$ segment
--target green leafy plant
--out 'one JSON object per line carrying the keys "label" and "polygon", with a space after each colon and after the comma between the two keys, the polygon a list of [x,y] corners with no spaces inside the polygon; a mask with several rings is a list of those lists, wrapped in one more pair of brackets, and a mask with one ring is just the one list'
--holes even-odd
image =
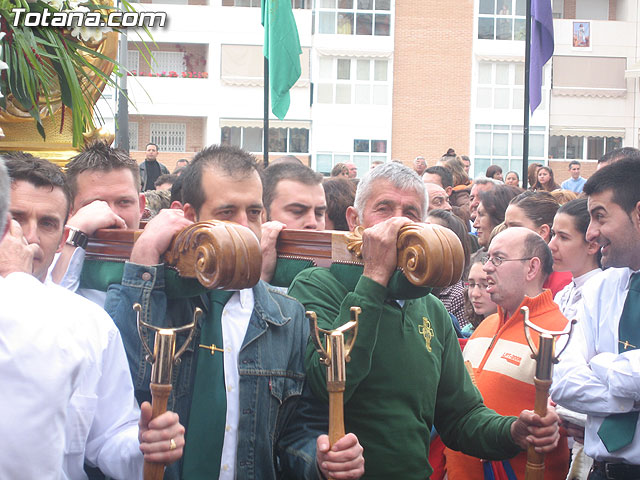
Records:
{"label": "green leafy plant", "polygon": [[[0,92],[4,95],[0,100],[0,107],[6,111],[9,106],[15,107],[34,119],[39,133],[45,139],[43,118],[61,108],[63,123],[70,108],[73,136],[73,145],[77,147],[83,144],[83,132],[94,129],[93,106],[100,93],[102,85],[109,85],[118,88],[110,73],[115,66],[115,75],[121,75],[117,61],[99,51],[103,37],[112,30],[107,27],[89,27],[73,25],[66,27],[38,26],[24,26],[25,13],[21,14],[20,22],[15,22],[16,9],[22,9],[26,12],[44,13],[47,9],[50,13],[75,11],[86,12],[98,12],[105,22],[108,14],[116,9],[112,6],[74,0],[38,0],[30,2],[23,0],[0,0],[0,30],[5,36],[0,41],[1,48],[0,59],[7,68],[3,70],[0,63]],[[121,11],[135,12],[130,3],[122,1],[119,7]],[[145,28],[145,32],[150,36],[149,31]]]}

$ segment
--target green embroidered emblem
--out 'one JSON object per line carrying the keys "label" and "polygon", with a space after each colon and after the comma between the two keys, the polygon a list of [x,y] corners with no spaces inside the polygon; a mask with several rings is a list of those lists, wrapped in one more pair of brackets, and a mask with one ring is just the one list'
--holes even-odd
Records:
{"label": "green embroidered emblem", "polygon": [[428,351],[432,353],[431,342],[434,335],[434,331],[431,326],[430,321],[425,317],[423,317],[423,324],[418,327],[419,333],[424,337],[425,341],[425,345]]}

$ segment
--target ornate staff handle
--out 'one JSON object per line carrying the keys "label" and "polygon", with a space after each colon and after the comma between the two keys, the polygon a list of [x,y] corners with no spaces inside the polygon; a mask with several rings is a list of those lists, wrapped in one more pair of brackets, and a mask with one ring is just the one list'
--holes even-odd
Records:
{"label": "ornate staff handle", "polygon": [[[525,336],[532,352],[531,356],[536,362],[536,369],[534,380],[536,391],[534,407],[534,412],[543,418],[547,413],[548,394],[552,381],[552,374],[553,364],[558,363],[558,359],[568,344],[568,339],[562,350],[556,356],[554,353],[556,340],[561,336],[565,335],[569,338],[576,320],[571,321],[566,331],[549,331],[537,326],[529,321],[529,307],[522,307],[521,312],[524,317],[524,324]],[[525,480],[544,480],[544,454],[536,452],[534,447],[530,445],[527,451],[527,459],[525,475]],[[539,335],[539,345],[536,347],[529,330],[535,330]]]}
{"label": "ornate staff handle", "polygon": [[[329,438],[331,446],[345,435],[344,418],[344,403],[343,398],[346,382],[346,362],[350,361],[350,353],[357,337],[358,321],[358,316],[361,312],[360,307],[351,307],[351,321],[332,331],[321,329],[317,326],[317,317],[315,313],[310,311],[306,312],[307,318],[309,318],[311,330],[311,337],[320,356],[320,362],[327,366],[327,389],[329,396]],[[344,334],[351,331],[351,338],[345,345]],[[322,344],[320,333],[324,334],[326,342],[326,349]]]}
{"label": "ornate staff handle", "polygon": [[[200,308],[195,309],[192,323],[176,328],[160,328],[144,322],[141,318],[142,306],[137,302],[132,308],[136,311],[138,332],[143,346],[147,353],[146,359],[152,366],[150,389],[152,396],[152,420],[167,410],[167,402],[172,389],[171,381],[173,365],[179,362],[182,355],[191,341],[199,318],[203,312]],[[144,480],[163,480],[165,465],[161,463],[150,462],[144,461]],[[145,339],[143,327],[155,332],[154,350],[152,353]],[[188,337],[176,353],[176,339],[177,333],[188,331]]]}
{"label": "ornate staff handle", "polygon": [[[207,288],[240,289],[254,286],[259,280],[261,268],[261,256],[259,242],[249,229],[237,224],[215,220],[196,223],[176,235],[164,257],[163,261],[183,277],[196,279]],[[456,235],[449,229],[434,224],[412,223],[400,228],[397,244],[397,266],[413,285],[442,288],[456,283],[462,275],[464,264],[464,254],[462,246]],[[362,265],[362,227],[352,232],[300,230],[286,229],[280,232],[276,247],[278,257],[308,260],[315,266],[329,267],[334,263],[342,263]],[[86,259],[121,262],[129,259],[134,244],[143,230],[100,229],[90,239],[86,251]]]}

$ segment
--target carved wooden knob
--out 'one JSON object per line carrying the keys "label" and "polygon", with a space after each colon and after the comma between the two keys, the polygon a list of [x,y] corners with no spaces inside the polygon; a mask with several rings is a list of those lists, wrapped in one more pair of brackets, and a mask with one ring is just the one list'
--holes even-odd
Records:
{"label": "carved wooden knob", "polygon": [[253,287],[260,279],[262,257],[259,240],[251,230],[241,225],[230,222],[212,220],[196,223],[186,228],[175,236],[168,250],[164,256],[164,262],[175,268],[181,276],[196,278],[204,286],[211,289],[217,288],[226,289],[241,289]]}
{"label": "carved wooden knob", "polygon": [[431,224],[413,223],[400,229],[397,245],[398,251],[398,266],[403,272],[409,281],[416,286],[428,286],[442,288],[457,282],[461,278],[464,266],[464,254],[461,242],[451,230],[439,225]]}

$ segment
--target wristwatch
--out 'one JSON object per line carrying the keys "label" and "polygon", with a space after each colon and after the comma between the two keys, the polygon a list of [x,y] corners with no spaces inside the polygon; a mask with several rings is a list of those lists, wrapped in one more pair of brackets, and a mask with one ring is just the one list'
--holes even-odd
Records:
{"label": "wristwatch", "polygon": [[76,228],[69,226],[65,226],[68,231],[67,237],[65,243],[74,247],[79,247],[85,249],[88,243],[88,235]]}

